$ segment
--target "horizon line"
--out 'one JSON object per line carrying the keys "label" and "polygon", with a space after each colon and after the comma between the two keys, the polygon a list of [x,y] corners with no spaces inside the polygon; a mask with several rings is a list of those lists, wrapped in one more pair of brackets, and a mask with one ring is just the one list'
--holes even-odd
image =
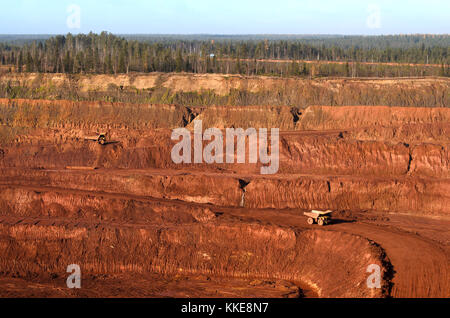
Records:
{"label": "horizon line", "polygon": [[450,33],[397,33],[375,34],[351,34],[339,33],[335,34],[331,33],[116,33],[104,30],[106,31],[94,32],[95,31],[72,33],[73,32],[61,33],[0,33],[0,36],[35,36],[50,35],[50,36],[71,34],[75,35],[82,34],[101,34],[102,32],[106,32],[115,35],[144,35],[159,36],[163,35],[180,36],[193,36],[197,35],[208,36],[276,36],[363,36],[367,37],[388,36],[418,36],[429,35],[450,36]]}

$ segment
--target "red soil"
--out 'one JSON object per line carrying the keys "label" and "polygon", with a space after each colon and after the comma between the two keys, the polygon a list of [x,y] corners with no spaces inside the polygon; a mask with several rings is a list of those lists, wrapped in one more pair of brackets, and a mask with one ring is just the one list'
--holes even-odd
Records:
{"label": "red soil", "polygon": [[[31,128],[0,147],[0,296],[38,296],[87,297],[112,296],[163,297],[167,296],[192,297],[449,297],[450,219],[450,182],[448,140],[450,113],[445,109],[366,107],[310,107],[295,121],[289,122],[289,113],[273,109],[266,113],[260,108],[231,110],[237,115],[221,116],[224,127],[244,123],[249,110],[257,127],[272,123],[289,126],[280,136],[280,171],[273,176],[260,176],[258,165],[243,164],[211,165],[175,165],[170,158],[170,126],[162,129],[110,127],[111,138],[120,142],[103,147],[82,137],[100,127],[95,125],[67,123],[64,127]],[[323,228],[307,225],[303,212],[309,209],[330,209],[335,211],[335,222]],[[76,291],[65,288],[66,266],[73,263],[80,264],[83,274],[83,288]],[[382,289],[367,289],[367,266],[377,264],[382,268]],[[205,112],[200,116],[213,127],[218,119]],[[66,169],[67,166],[100,168],[95,170]]]}

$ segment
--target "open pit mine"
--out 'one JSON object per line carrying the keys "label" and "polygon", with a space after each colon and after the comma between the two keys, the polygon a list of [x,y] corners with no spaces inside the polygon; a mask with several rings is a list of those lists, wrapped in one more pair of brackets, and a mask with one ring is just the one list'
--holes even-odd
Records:
{"label": "open pit mine", "polygon": [[[70,78],[64,75],[6,74],[0,80],[24,89],[41,85],[69,85],[79,92],[80,100],[0,98],[0,297],[450,297],[450,92],[448,79],[361,80],[357,79],[311,80],[278,79],[256,77],[176,74],[127,76],[89,76]],[[262,162],[174,163],[170,154],[177,141],[170,138],[174,128],[184,128],[193,132],[195,120],[202,120],[202,129],[253,128],[279,128],[279,170],[273,174],[261,174]],[[107,91],[107,85],[123,86],[122,90],[169,89],[175,92],[209,91],[223,96],[236,87],[258,94],[283,88],[292,92],[310,85],[325,93],[317,95],[316,104],[292,106],[271,102],[267,105],[207,106],[98,101],[87,98]],[[332,210],[332,221],[323,226],[308,223],[304,212]],[[81,288],[67,288],[68,268],[73,263],[81,269]],[[377,104],[389,90],[402,92],[406,98],[391,95],[397,105]],[[368,284],[374,272],[369,268],[379,268],[379,284]],[[326,95],[335,101],[332,105],[319,98]]]}

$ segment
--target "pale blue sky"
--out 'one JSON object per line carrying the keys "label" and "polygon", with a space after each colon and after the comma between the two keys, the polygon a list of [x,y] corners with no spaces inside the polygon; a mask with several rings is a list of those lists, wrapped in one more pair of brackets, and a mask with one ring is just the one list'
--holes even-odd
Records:
{"label": "pale blue sky", "polygon": [[[450,33],[450,0],[339,0],[211,0],[70,0],[2,0],[0,15],[0,34],[48,34],[100,32],[104,30],[109,32],[122,34],[131,33],[197,34],[201,33],[218,34],[388,34],[411,33]],[[69,14],[66,10],[70,4],[77,4],[81,10],[80,17],[80,28],[68,28],[67,21]]]}

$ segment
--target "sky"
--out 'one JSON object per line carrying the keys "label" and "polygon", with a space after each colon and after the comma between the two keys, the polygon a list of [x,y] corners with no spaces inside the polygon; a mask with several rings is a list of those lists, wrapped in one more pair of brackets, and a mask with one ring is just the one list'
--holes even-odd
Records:
{"label": "sky", "polygon": [[450,34],[450,0],[284,0],[97,0],[0,0],[3,4],[0,11],[0,34],[51,34],[82,33],[107,31],[117,34],[361,34],[365,35],[433,33]]}

